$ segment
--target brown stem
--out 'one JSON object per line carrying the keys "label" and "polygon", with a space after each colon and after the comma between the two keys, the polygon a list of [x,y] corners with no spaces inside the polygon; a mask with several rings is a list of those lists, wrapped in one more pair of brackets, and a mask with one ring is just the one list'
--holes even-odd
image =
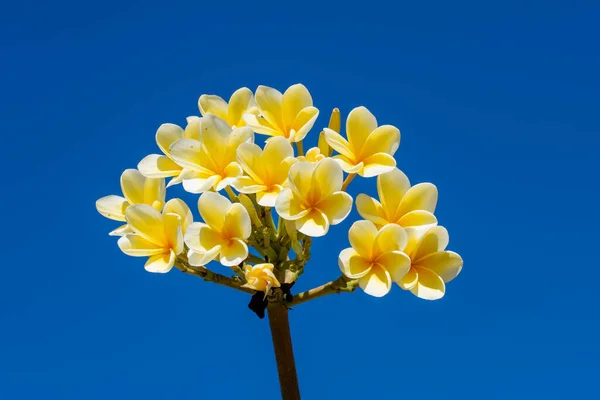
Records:
{"label": "brown stem", "polygon": [[288,309],[284,304],[277,302],[270,302],[267,308],[269,323],[271,332],[277,367],[278,371],[282,400],[300,400],[300,395],[294,357],[288,315]]}
{"label": "brown stem", "polygon": [[257,292],[255,290],[241,286],[243,282],[225,276],[211,271],[203,267],[197,267],[189,265],[186,260],[186,257],[180,255],[180,258],[176,261],[175,266],[183,272],[203,278],[206,281],[210,281],[220,285],[226,286],[246,293],[253,294]]}
{"label": "brown stem", "polygon": [[292,301],[288,304],[291,306],[295,306],[320,297],[331,294],[338,294],[344,292],[353,292],[356,288],[358,284],[357,280],[348,278],[343,275],[337,279],[320,286],[298,294],[294,295]]}

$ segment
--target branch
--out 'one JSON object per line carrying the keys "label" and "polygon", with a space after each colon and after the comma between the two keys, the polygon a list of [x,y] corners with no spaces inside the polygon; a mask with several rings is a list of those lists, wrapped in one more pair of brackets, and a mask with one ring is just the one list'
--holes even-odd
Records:
{"label": "branch", "polygon": [[344,292],[354,292],[358,284],[358,280],[348,278],[343,275],[337,279],[320,286],[298,294],[293,295],[293,299],[289,304],[289,306],[295,306],[320,297],[331,294],[338,294]]}
{"label": "branch", "polygon": [[176,260],[175,267],[182,271],[182,272],[197,276],[207,281],[213,282],[217,284],[225,286],[250,294],[256,293],[255,290],[241,286],[242,282],[211,271],[204,267],[198,267],[189,265],[189,263],[181,257]]}

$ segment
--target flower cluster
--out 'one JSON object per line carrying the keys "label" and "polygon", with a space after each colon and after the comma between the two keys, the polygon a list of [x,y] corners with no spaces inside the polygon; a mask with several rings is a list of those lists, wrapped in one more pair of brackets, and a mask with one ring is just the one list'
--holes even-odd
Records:
{"label": "flower cluster", "polygon": [[[423,183],[411,187],[409,180],[396,166],[395,154],[400,144],[400,131],[392,125],[379,125],[374,115],[365,107],[354,108],[348,115],[343,136],[340,111],[334,108],[328,125],[320,133],[317,146],[304,151],[303,142],[317,121],[319,113],[306,86],[295,84],[282,93],[272,87],[259,86],[254,93],[247,87],[233,93],[228,102],[216,95],[201,95],[198,102],[200,116],[189,116],[185,128],[172,124],[161,124],[156,133],[156,142],[162,154],[150,154],[143,158],[136,169],[128,169],[121,176],[122,197],[113,195],[101,198],[96,203],[97,210],[105,217],[126,223],[109,233],[119,237],[118,246],[126,255],[148,257],[145,267],[148,272],[166,273],[174,267],[213,280],[216,275],[206,267],[212,260],[232,269],[235,275],[222,281],[241,290],[261,292],[266,297],[276,288],[290,287],[303,272],[309,259],[312,239],[323,236],[347,218],[353,208],[353,197],[346,191],[353,177],[376,178],[378,199],[360,193],[356,198],[356,209],[363,219],[354,223],[348,233],[350,247],[341,251],[337,262],[343,274],[339,279],[349,287],[356,284],[368,294],[379,297],[389,293],[393,282],[421,298],[438,299],[444,295],[445,284],[457,276],[463,266],[459,254],[446,250],[448,234],[434,215],[438,195],[435,185]],[[198,195],[198,211],[203,222],[193,222],[192,210],[180,199],[166,200],[166,188],[180,183],[185,191]],[[262,146],[255,134],[268,136]]]}

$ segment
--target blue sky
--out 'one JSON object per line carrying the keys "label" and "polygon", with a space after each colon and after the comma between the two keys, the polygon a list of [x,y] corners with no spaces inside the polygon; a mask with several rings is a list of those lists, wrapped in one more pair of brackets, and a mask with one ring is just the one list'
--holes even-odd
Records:
{"label": "blue sky", "polygon": [[[330,108],[339,107],[345,115],[355,106],[366,105],[382,123],[396,125],[403,133],[396,159],[413,183],[431,181],[439,187],[438,219],[450,232],[450,249],[461,253],[466,264],[460,276],[448,286],[446,297],[436,302],[422,301],[396,287],[382,300],[360,293],[326,297],[300,306],[290,313],[302,395],[307,399],[336,398],[569,398],[597,394],[600,350],[597,188],[600,96],[599,6],[590,2],[542,1],[520,2],[381,2],[168,2],[168,7],[150,2],[41,2],[36,0],[3,4],[0,14],[2,166],[7,173],[2,199],[5,234],[0,282],[0,399],[219,398],[275,399],[279,395],[268,325],[246,309],[247,296],[174,271],[164,276],[145,273],[142,260],[123,256],[107,232],[117,226],[95,212],[95,199],[118,192],[119,173],[155,150],[154,133],[162,122],[184,123],[186,115],[198,115],[197,100],[203,92],[228,97],[237,87],[264,84],[283,90],[295,82],[306,84],[322,114],[316,126],[325,126]],[[357,217],[357,212],[314,244],[313,259],[297,287],[307,289],[339,276],[336,254],[347,246],[346,231]],[[350,194],[375,193],[375,180],[354,180]],[[168,195],[195,199],[176,187]]]}

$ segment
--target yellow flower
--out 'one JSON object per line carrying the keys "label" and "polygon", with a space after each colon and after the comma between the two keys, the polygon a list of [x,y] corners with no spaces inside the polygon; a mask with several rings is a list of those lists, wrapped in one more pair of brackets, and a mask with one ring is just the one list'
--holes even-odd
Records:
{"label": "yellow flower", "polygon": [[299,161],[305,161],[313,163],[316,163],[322,160],[327,157],[325,155],[321,154],[321,150],[317,147],[312,147],[314,148],[310,148],[306,153],[305,156],[301,156],[297,157],[298,162]]}
{"label": "yellow flower", "polygon": [[205,192],[199,198],[198,205],[199,211],[205,223],[194,223],[188,228],[184,238],[185,242],[189,248],[188,258],[190,265],[203,266],[219,256],[221,264],[227,266],[233,266],[238,265],[248,257],[248,248],[245,241],[251,234],[251,222],[247,210],[239,203],[232,204],[228,199],[215,192]]}
{"label": "yellow flower", "polygon": [[400,130],[390,125],[385,125],[378,127],[377,120],[367,108],[361,106],[352,110],[348,116],[346,123],[346,132],[348,140],[344,139],[340,134],[328,128],[324,128],[325,139],[328,145],[340,154],[334,157],[340,164],[346,173],[356,173],[364,177],[373,177],[392,170],[397,165],[393,156],[400,145]]}
{"label": "yellow flower", "polygon": [[411,267],[407,274],[403,277],[399,284],[404,290],[409,290],[417,297],[428,300],[435,300],[444,296],[445,290],[445,284],[454,279],[461,271],[463,264],[463,260],[457,253],[445,250],[449,242],[448,230],[441,226],[436,226],[423,233],[420,229],[407,228],[408,242],[404,252],[411,258]]}
{"label": "yellow flower", "polygon": [[392,282],[399,284],[410,268],[410,259],[403,251],[408,241],[406,231],[401,227],[394,224],[387,225],[378,230],[371,221],[362,220],[356,222],[351,226],[348,236],[352,247],[342,250],[338,259],[339,266],[344,275],[353,279],[358,279],[359,286],[368,294],[377,297],[382,297],[390,291]]}
{"label": "yellow flower", "polygon": [[411,187],[409,180],[403,172],[396,168],[390,172],[377,176],[377,191],[381,202],[364,194],[358,194],[356,201],[357,211],[363,218],[371,221],[379,227],[390,223],[395,223],[405,228],[412,227],[419,227],[426,231],[437,224],[437,220],[433,213],[435,209],[438,197],[438,192],[436,186],[430,183],[422,183]]}
{"label": "yellow flower", "polygon": [[139,162],[138,168],[143,175],[150,178],[161,178],[174,177],[167,186],[168,187],[182,182],[183,177],[190,171],[184,171],[184,168],[176,163],[171,156],[170,151],[170,146],[179,139],[185,138],[198,140],[200,137],[200,132],[201,118],[193,116],[187,118],[188,123],[185,130],[177,125],[168,123],[161,125],[156,133],[156,141],[158,146],[164,155],[155,154],[151,154],[147,156]]}
{"label": "yellow flower", "polygon": [[318,109],[314,107],[311,95],[305,86],[301,84],[297,84],[288,88],[283,95],[275,89],[267,86],[259,86],[256,91],[256,100],[260,114],[260,116],[249,114],[244,114],[244,119],[247,125],[253,128],[256,133],[272,136],[283,136],[291,142],[297,142],[302,141],[316,121],[319,113]]}
{"label": "yellow flower", "polygon": [[343,178],[343,173],[339,164],[329,157],[315,164],[308,162],[298,162],[291,167],[289,173],[289,183],[290,187],[283,190],[277,199],[275,205],[277,213],[284,219],[294,221],[297,230],[306,235],[319,238],[327,233],[330,225],[335,225],[343,221],[351,211],[352,203],[352,197],[341,190]]}
{"label": "yellow flower", "polygon": [[264,152],[258,145],[251,143],[242,143],[237,150],[237,160],[244,170],[248,175],[239,178],[231,184],[239,192],[248,194],[255,193],[258,204],[267,207],[273,207],[278,196],[285,184],[290,166],[296,161],[293,149],[290,143],[284,137],[274,137],[264,146]]}
{"label": "yellow flower", "polygon": [[[96,201],[96,207],[98,212],[105,217],[113,220],[126,222],[125,212],[128,207],[135,204],[145,204],[153,207],[159,211],[164,205],[166,193],[165,188],[165,179],[145,178],[138,170],[132,169],[127,169],[122,174],[120,179],[121,189],[124,197],[113,195],[106,196]],[[130,227],[126,224],[108,233],[112,236],[121,236],[131,232]]]}
{"label": "yellow flower", "polygon": [[243,118],[244,114],[258,114],[258,110],[251,90],[247,88],[243,87],[233,93],[228,103],[220,97],[215,95],[204,95],[200,96],[198,103],[199,108],[202,115],[213,114],[227,122],[232,128],[241,127],[246,125]]}
{"label": "yellow flower", "polygon": [[201,140],[183,138],[178,140],[171,145],[170,150],[172,158],[187,171],[182,179],[184,189],[191,193],[201,193],[213,188],[218,191],[226,187],[243,174],[242,168],[236,161],[236,150],[241,143],[248,142],[253,142],[253,134],[252,129],[245,127],[232,130],[228,123],[212,114],[208,114],[202,118],[201,129]]}
{"label": "yellow flower", "polygon": [[270,263],[265,263],[261,264],[257,264],[253,266],[247,264],[244,269],[245,278],[247,282],[244,286],[259,291],[264,292],[266,297],[269,293],[272,287],[280,287],[280,283],[273,273],[274,265]]}
{"label": "yellow flower", "polygon": [[165,273],[171,270],[175,262],[176,256],[183,252],[184,248],[183,234],[192,222],[192,213],[184,202],[179,199],[173,199],[165,204],[162,213],[145,204],[129,206],[125,213],[126,218],[134,233],[121,237],[118,241],[118,245],[125,254],[138,257],[149,257],[144,267],[148,272]]}

